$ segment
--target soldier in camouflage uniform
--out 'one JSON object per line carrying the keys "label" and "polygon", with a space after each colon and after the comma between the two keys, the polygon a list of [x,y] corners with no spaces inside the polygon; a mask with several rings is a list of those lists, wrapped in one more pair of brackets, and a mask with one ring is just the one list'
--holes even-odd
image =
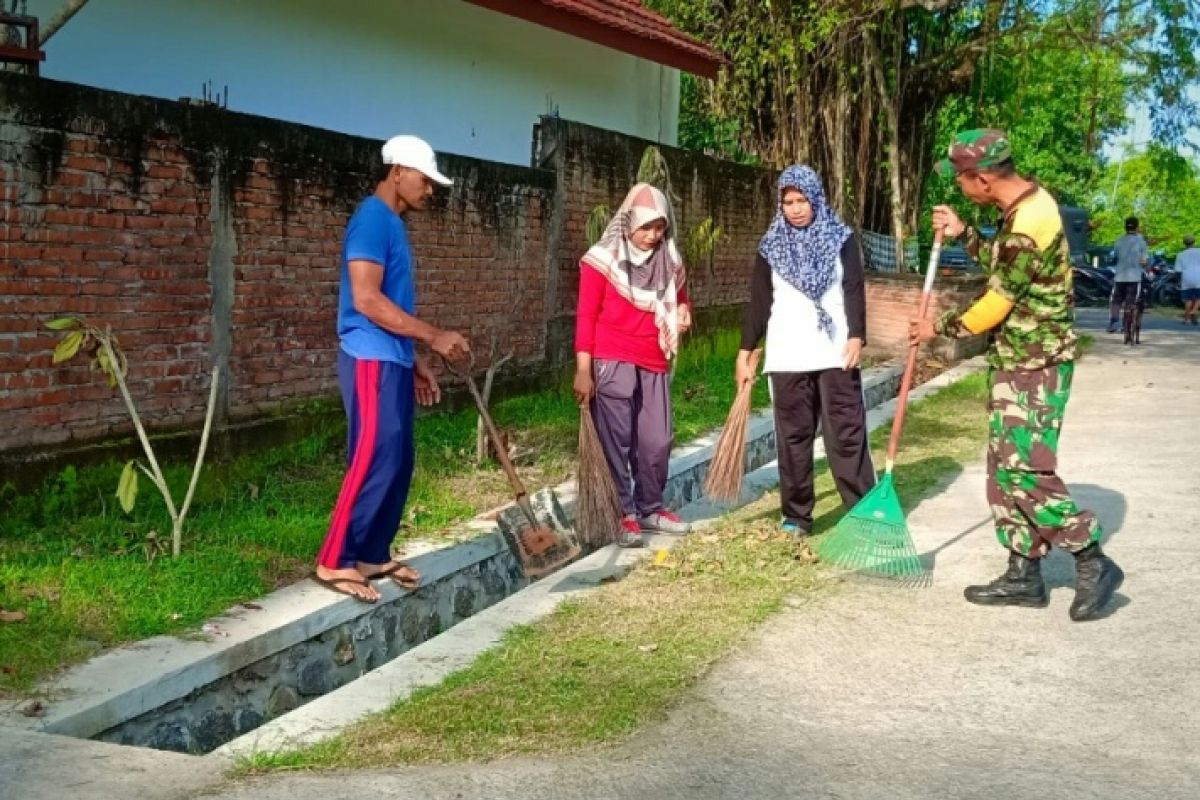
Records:
{"label": "soldier in camouflage uniform", "polygon": [[1100,550],[1101,529],[1093,513],[1078,508],[1056,471],[1058,441],[1072,380],[1077,347],[1073,326],[1072,270],[1057,202],[1043,189],[1016,174],[1006,134],[996,130],[976,130],[959,133],[937,170],[945,177],[954,179],[966,197],[975,203],[999,207],[1004,220],[992,246],[984,248],[976,231],[964,224],[950,207],[935,207],[932,221],[950,238],[961,238],[968,252],[982,264],[989,280],[987,291],[970,309],[949,311],[936,321],[915,320],[911,332],[913,341],[929,341],[937,335],[962,336],[992,332],[989,350],[989,433],[987,494],[999,540],[1010,552],[1008,571],[989,584],[966,587],[965,596],[970,602],[987,605],[1045,606],[1049,598],[1040,573],[1040,560],[1054,545],[1074,554],[1077,570],[1076,595],[1069,614],[1078,621],[1097,617],[1123,580],[1122,570]]}

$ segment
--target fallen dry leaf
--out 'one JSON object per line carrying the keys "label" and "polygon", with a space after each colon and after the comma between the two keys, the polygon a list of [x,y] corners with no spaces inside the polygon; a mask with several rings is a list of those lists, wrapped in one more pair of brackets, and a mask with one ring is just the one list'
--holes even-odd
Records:
{"label": "fallen dry leaf", "polygon": [[24,716],[32,718],[41,717],[45,715],[47,711],[46,705],[39,700],[35,700],[21,709],[21,712]]}
{"label": "fallen dry leaf", "polygon": [[656,651],[659,646],[657,643],[650,643],[652,644],[639,645],[637,649],[641,652],[646,653],[652,653]]}
{"label": "fallen dry leaf", "polygon": [[23,612],[17,611],[9,611],[4,609],[0,609],[0,623],[15,623],[24,621],[27,615]]}
{"label": "fallen dry leaf", "polygon": [[12,667],[7,665],[0,665],[0,673],[7,675],[12,675],[16,674],[16,670]]}
{"label": "fallen dry leaf", "polygon": [[250,602],[246,602],[241,604],[243,608],[251,610],[263,610],[262,606],[258,604]]}
{"label": "fallen dry leaf", "polygon": [[797,546],[795,554],[795,559],[803,563],[810,564],[819,562],[819,558],[807,543]]}
{"label": "fallen dry leaf", "polygon": [[201,631],[206,634],[214,636],[228,637],[229,634],[214,623],[206,623],[201,626]]}

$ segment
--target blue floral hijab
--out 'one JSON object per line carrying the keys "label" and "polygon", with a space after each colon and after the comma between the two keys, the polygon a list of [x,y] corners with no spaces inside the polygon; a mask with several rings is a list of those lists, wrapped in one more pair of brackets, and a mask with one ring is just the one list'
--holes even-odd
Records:
{"label": "blue floral hijab", "polygon": [[[759,244],[759,251],[774,272],[807,297],[816,306],[820,329],[832,338],[834,334],[833,319],[821,305],[821,300],[834,283],[838,261],[842,247],[852,232],[828,205],[819,175],[808,166],[792,165],[783,170],[778,181],[778,206],[774,219]],[[806,228],[792,226],[785,217],[782,208],[783,192],[790,188],[801,191],[813,207],[813,220]]]}

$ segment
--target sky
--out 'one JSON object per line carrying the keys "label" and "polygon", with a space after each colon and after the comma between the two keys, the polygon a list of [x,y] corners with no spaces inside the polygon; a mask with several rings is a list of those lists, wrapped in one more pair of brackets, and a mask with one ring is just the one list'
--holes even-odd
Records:
{"label": "sky", "polygon": [[[1151,125],[1148,107],[1141,104],[1129,107],[1128,114],[1131,124],[1125,133],[1112,139],[1106,143],[1103,153],[1107,160],[1118,160],[1130,145],[1135,150],[1142,150],[1151,140]],[[1193,129],[1189,137],[1190,141],[1200,149],[1200,129]],[[1200,103],[1200,87],[1193,87],[1190,92],[1191,97]]]}

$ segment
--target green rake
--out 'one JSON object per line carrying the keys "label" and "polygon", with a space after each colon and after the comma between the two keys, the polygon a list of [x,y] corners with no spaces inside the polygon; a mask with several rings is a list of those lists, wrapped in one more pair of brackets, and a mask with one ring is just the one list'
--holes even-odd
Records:
{"label": "green rake", "polygon": [[[917,584],[928,583],[929,574],[916,551],[894,486],[893,471],[906,412],[909,393],[915,373],[919,344],[911,344],[909,350],[900,388],[887,451],[884,474],[875,487],[856,504],[829,533],[814,543],[814,550],[823,561],[855,572]],[[936,233],[925,277],[918,317],[923,319],[928,311],[934,277],[939,263],[944,233],[940,228]]]}

